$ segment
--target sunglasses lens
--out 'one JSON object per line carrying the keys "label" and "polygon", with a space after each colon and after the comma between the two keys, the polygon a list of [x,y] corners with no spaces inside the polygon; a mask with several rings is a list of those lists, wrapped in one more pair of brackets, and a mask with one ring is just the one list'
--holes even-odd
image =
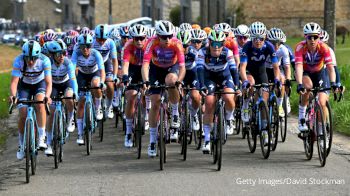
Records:
{"label": "sunglasses lens", "polygon": [[36,56],[26,56],[25,59],[25,61],[35,61],[39,58]]}
{"label": "sunglasses lens", "polygon": [[307,37],[309,40],[314,39],[315,40],[319,38],[319,36],[315,35],[310,35],[312,36],[307,36]]}
{"label": "sunglasses lens", "polygon": [[214,47],[218,47],[219,48],[223,46],[223,42],[221,42],[213,41],[212,43],[211,41],[211,46]]}
{"label": "sunglasses lens", "polygon": [[144,37],[134,37],[133,39],[136,41],[142,41],[146,38]]}
{"label": "sunglasses lens", "polygon": [[85,45],[80,45],[80,48],[82,49],[89,48],[87,49],[91,48],[91,45],[89,44],[83,44]]}
{"label": "sunglasses lens", "polygon": [[243,36],[238,36],[239,39],[243,39],[244,40],[249,39],[247,37]]}
{"label": "sunglasses lens", "polygon": [[171,39],[172,37],[172,35],[163,35],[159,37],[164,40]]}
{"label": "sunglasses lens", "polygon": [[193,43],[198,44],[203,42],[200,40],[192,40]]}

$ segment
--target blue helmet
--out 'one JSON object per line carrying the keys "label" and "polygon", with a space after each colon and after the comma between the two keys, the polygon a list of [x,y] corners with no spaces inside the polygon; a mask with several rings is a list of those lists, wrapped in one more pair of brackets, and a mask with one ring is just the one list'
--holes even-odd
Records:
{"label": "blue helmet", "polygon": [[95,37],[98,38],[103,39],[107,39],[108,37],[108,26],[104,24],[100,24],[96,26],[95,31]]}
{"label": "blue helmet", "polygon": [[41,52],[41,47],[39,43],[33,40],[29,40],[31,41],[27,41],[22,47],[22,51],[24,56],[28,56],[31,57],[35,56],[39,56]]}
{"label": "blue helmet", "polygon": [[81,45],[88,44],[92,44],[93,40],[92,36],[89,34],[81,34],[83,35],[79,35],[78,40],[78,44]]}
{"label": "blue helmet", "polygon": [[66,49],[65,45],[61,45],[63,44],[59,42],[61,41],[50,41],[52,42],[48,42],[47,47],[47,48],[50,53],[54,53],[61,52],[65,50],[66,50]]}
{"label": "blue helmet", "polygon": [[51,41],[47,42],[45,42],[42,47],[41,50],[42,54],[46,54],[45,55],[49,54],[48,45],[49,45]]}
{"label": "blue helmet", "polygon": [[60,45],[62,49],[63,50],[67,50],[67,46],[63,40],[61,39],[57,39],[56,41],[59,45],[60,43]]}

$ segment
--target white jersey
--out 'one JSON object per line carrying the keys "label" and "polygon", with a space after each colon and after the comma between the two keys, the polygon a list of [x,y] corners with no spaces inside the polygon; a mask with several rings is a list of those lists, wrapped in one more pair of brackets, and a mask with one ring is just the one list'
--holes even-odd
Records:
{"label": "white jersey", "polygon": [[333,66],[337,66],[336,57],[334,51],[331,47],[329,47],[330,55],[331,53],[332,63],[335,65]]}
{"label": "white jersey", "polygon": [[79,71],[80,71],[85,74],[91,74],[99,70],[104,69],[103,59],[101,55],[97,50],[93,49],[91,49],[91,52],[88,58],[84,57],[80,50],[74,50],[71,61],[72,61],[73,65],[79,69]]}
{"label": "white jersey", "polygon": [[102,45],[94,39],[93,43],[92,44],[92,48],[97,49],[95,50],[99,51],[103,58],[103,62],[105,62],[111,58],[112,59],[116,59],[117,57],[116,45],[112,39],[108,38]]}
{"label": "white jersey", "polygon": [[[278,65],[281,66],[286,67],[290,65],[290,58],[288,48],[282,44],[281,44],[279,48],[276,52],[276,55],[278,59]],[[270,56],[268,56],[265,62],[265,67],[268,68],[272,69],[273,68]]]}

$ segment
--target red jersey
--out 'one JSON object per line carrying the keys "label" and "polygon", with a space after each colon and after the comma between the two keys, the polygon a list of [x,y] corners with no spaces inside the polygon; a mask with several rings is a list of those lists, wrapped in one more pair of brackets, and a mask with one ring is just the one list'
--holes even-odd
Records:
{"label": "red jersey", "polygon": [[122,56],[123,62],[128,62],[133,65],[135,65],[142,66],[143,58],[144,55],[145,43],[144,46],[142,49],[137,48],[133,42],[133,40],[128,40],[126,43],[122,52]]}
{"label": "red jersey", "polygon": [[303,42],[298,43],[295,50],[295,64],[303,64],[303,68],[304,70],[312,73],[321,71],[321,70],[325,68],[325,66],[329,66],[333,65],[332,59],[328,46],[322,42],[319,42],[317,46],[316,51],[312,53],[308,51],[306,41],[301,41]]}
{"label": "red jersey", "polygon": [[234,38],[235,37],[228,37],[225,39],[224,46],[226,47],[232,51],[234,56],[239,56],[239,53],[238,44]]}
{"label": "red jersey", "polygon": [[144,55],[143,62],[149,63],[152,59],[152,63],[159,67],[166,68],[171,66],[177,63],[179,63],[180,66],[184,66],[185,64],[184,50],[182,44],[177,38],[174,37],[168,41],[171,43],[166,47],[161,47],[160,45],[160,41],[158,37],[151,37],[153,38],[148,39],[145,50]]}

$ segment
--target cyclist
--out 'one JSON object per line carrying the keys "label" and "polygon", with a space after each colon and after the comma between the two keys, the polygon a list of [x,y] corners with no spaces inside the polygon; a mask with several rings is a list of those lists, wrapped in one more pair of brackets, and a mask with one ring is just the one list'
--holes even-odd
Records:
{"label": "cyclist", "polygon": [[[122,65],[123,73],[122,80],[125,86],[129,83],[138,84],[136,83],[142,82],[141,69],[143,59],[143,55],[145,47],[146,37],[147,30],[145,26],[138,24],[130,27],[130,35],[132,36],[132,40],[129,40],[125,45],[123,51],[123,67]],[[132,134],[133,118],[135,109],[134,107],[136,99],[136,93],[137,95],[136,89],[131,87],[127,87],[125,92],[126,104],[125,110],[126,120],[126,130],[125,141],[124,143],[125,147],[133,147]]]}
{"label": "cyclist", "polygon": [[[104,86],[105,76],[105,72],[102,55],[96,50],[92,49],[93,37],[89,34],[83,34],[78,36],[78,43],[79,49],[74,50],[71,61],[78,71],[77,78],[79,88],[80,87],[88,86],[97,87]],[[81,97],[78,102],[77,117],[78,138],[77,141],[78,144],[84,144],[83,135],[83,125],[84,105],[85,101],[83,97]],[[93,94],[95,99],[96,119],[100,121],[103,117],[103,114],[101,106],[102,93],[100,89],[96,89],[98,90],[93,90]]]}
{"label": "cyclist", "polygon": [[[301,94],[301,98],[299,108],[299,125],[300,135],[302,136],[304,132],[308,130],[308,128],[305,122],[305,115],[310,93],[307,90],[305,93],[305,89],[310,89],[314,87],[328,88],[331,84],[332,90],[337,90],[336,79],[333,61],[330,52],[329,47],[324,43],[320,41],[321,27],[317,23],[311,22],[305,25],[303,29],[305,40],[301,42],[296,45],[295,54],[295,67],[296,71],[295,76],[298,84],[297,88],[297,92]],[[327,111],[326,102],[329,97],[329,92],[319,92],[319,102],[323,109],[323,111]],[[326,119],[326,112],[325,117]]]}
{"label": "cyclist", "polygon": [[183,31],[187,30],[191,30],[192,28],[191,24],[187,23],[182,23],[182,25],[181,23],[179,27],[181,32],[181,29]]}
{"label": "cyclist", "polygon": [[94,40],[92,44],[92,48],[97,49],[95,50],[99,51],[103,58],[106,76],[106,81],[110,81],[105,85],[107,85],[106,98],[107,96],[106,103],[106,116],[111,119],[114,117],[113,109],[112,105],[112,101],[114,93],[114,83],[110,82],[117,80],[118,65],[117,56],[116,46],[113,40],[108,38],[108,26],[103,24],[101,24],[96,26],[95,31],[95,36]]}
{"label": "cyclist", "polygon": [[[51,97],[57,97],[59,94],[59,92],[63,92],[65,97],[71,97],[75,94],[77,98],[78,86],[75,74],[75,68],[71,62],[66,56],[67,54],[66,50],[67,48],[64,42],[60,39],[56,41],[49,42],[48,49],[50,54],[50,58],[52,66],[52,92]],[[68,122],[67,131],[71,133],[75,130],[74,117],[74,104],[73,100],[65,100],[65,104],[67,107],[68,114],[67,119],[68,117]],[[52,155],[52,149],[51,145],[52,139],[52,133],[51,129],[52,127],[52,123],[54,115],[49,116],[47,139],[47,148],[45,151],[45,155]],[[52,104],[51,111],[54,113],[55,108]]]}
{"label": "cyclist", "polygon": [[[197,43],[206,37],[205,31],[203,36],[202,30],[196,29],[191,29],[193,30],[181,31],[178,33],[177,37],[182,43],[184,50],[185,57],[186,73],[184,80],[184,85],[197,90],[191,90],[190,97],[191,95],[191,108],[190,113],[193,119],[192,124],[192,128],[194,131],[198,131],[200,127],[198,113],[199,110],[201,97],[199,92],[200,88],[197,73],[197,69],[195,59],[200,48],[200,44]],[[189,44],[196,40],[195,45],[198,47],[194,47]]]}
{"label": "cyclist", "polygon": [[247,25],[243,24],[240,25],[239,24],[235,30],[235,34],[238,45],[239,53],[241,55],[244,45],[248,42],[250,37],[249,28]]}
{"label": "cyclist", "polygon": [[[157,36],[149,39],[145,49],[142,68],[142,77],[144,82],[154,85],[160,84],[164,84],[172,86],[183,81],[186,72],[184,54],[182,45],[180,41],[173,37],[174,27],[172,23],[164,20],[161,20],[156,23],[155,29],[156,27]],[[148,155],[152,157],[156,156],[157,149],[156,151],[157,127],[157,122],[160,105],[160,89],[154,88],[149,89],[152,107],[151,108],[149,117],[150,129],[150,144],[148,150]],[[168,91],[170,104],[171,102],[172,110],[171,127],[176,128],[180,128],[179,110],[178,112],[179,102],[179,92],[175,89],[169,89]]]}
{"label": "cyclist", "polygon": [[151,39],[149,38],[156,36],[156,30],[155,29],[150,27],[150,28],[147,29],[147,39]]}
{"label": "cyclist", "polygon": [[[267,32],[267,37],[269,41],[273,45],[276,52],[276,55],[278,59],[278,62],[280,66],[280,76],[279,80],[286,85],[281,87],[281,91],[280,95],[277,100],[277,102],[279,113],[279,114],[282,118],[285,114],[282,103],[283,103],[283,99],[285,90],[285,86],[290,87],[291,83],[291,76],[290,63],[289,52],[287,48],[282,44],[281,43],[284,37],[284,34],[282,30],[278,28],[272,28]],[[275,77],[274,76],[274,71],[272,65],[271,58],[272,57],[268,56],[265,62],[266,70],[269,82],[273,82]]]}
{"label": "cyclist", "polygon": [[[213,127],[213,118],[215,107],[215,98],[214,93],[217,87],[217,85],[221,85],[225,92],[234,92],[234,82],[231,74],[229,69],[235,62],[232,51],[225,47],[224,48],[225,35],[223,31],[212,30],[208,37],[209,43],[209,47],[203,48],[198,53],[196,60],[198,75],[202,92],[207,95],[205,99],[205,108],[203,124],[205,139],[202,148],[203,153],[208,153],[210,150],[210,133]],[[222,96],[225,103],[225,115],[227,123],[226,125],[225,132],[231,134],[233,133],[234,105],[234,94],[226,94]]]}
{"label": "cyclist", "polygon": [[[267,32],[266,27],[263,23],[259,22],[253,22],[250,27],[250,35],[253,40],[248,42],[244,45],[241,56],[240,75],[243,82],[242,88],[245,92],[251,85],[257,84],[268,83],[268,79],[265,66],[266,57],[270,56],[271,61],[274,73],[274,82],[279,89],[280,85],[280,72],[279,68],[278,61],[274,47],[271,43],[265,41]],[[248,123],[250,120],[248,108],[249,104],[249,99],[247,98],[243,100],[242,112],[241,116],[244,124]],[[264,87],[263,98],[266,103],[269,96],[268,89]],[[265,119],[262,123],[265,127],[267,123]],[[267,130],[262,133],[265,136],[267,136]],[[266,144],[268,137],[265,137],[264,136]],[[250,89],[250,93],[252,92]]]}
{"label": "cyclist", "polygon": [[[25,43],[22,48],[22,54],[21,54],[15,58],[13,65],[12,75],[10,87],[10,96],[9,98],[11,101],[15,99],[17,94],[17,100],[22,101],[29,100],[33,96],[35,100],[40,101],[46,100],[50,104],[50,97],[52,89],[51,64],[49,58],[41,54],[41,48],[39,43],[33,40],[32,40]],[[38,144],[39,148],[46,148],[45,139],[46,134],[45,130],[46,124],[46,112],[44,104],[39,104],[35,106],[39,137]],[[17,152],[17,158],[21,160],[24,158],[24,151],[22,151],[23,142],[24,126],[27,114],[27,106],[23,104],[18,104],[19,112],[19,119],[18,123],[19,139],[19,149]]]}
{"label": "cyclist", "polygon": [[197,29],[193,29],[190,31],[191,37],[191,43],[190,41],[191,46],[197,50],[198,51],[203,47],[205,47],[204,41],[207,39],[207,35],[204,30]]}

